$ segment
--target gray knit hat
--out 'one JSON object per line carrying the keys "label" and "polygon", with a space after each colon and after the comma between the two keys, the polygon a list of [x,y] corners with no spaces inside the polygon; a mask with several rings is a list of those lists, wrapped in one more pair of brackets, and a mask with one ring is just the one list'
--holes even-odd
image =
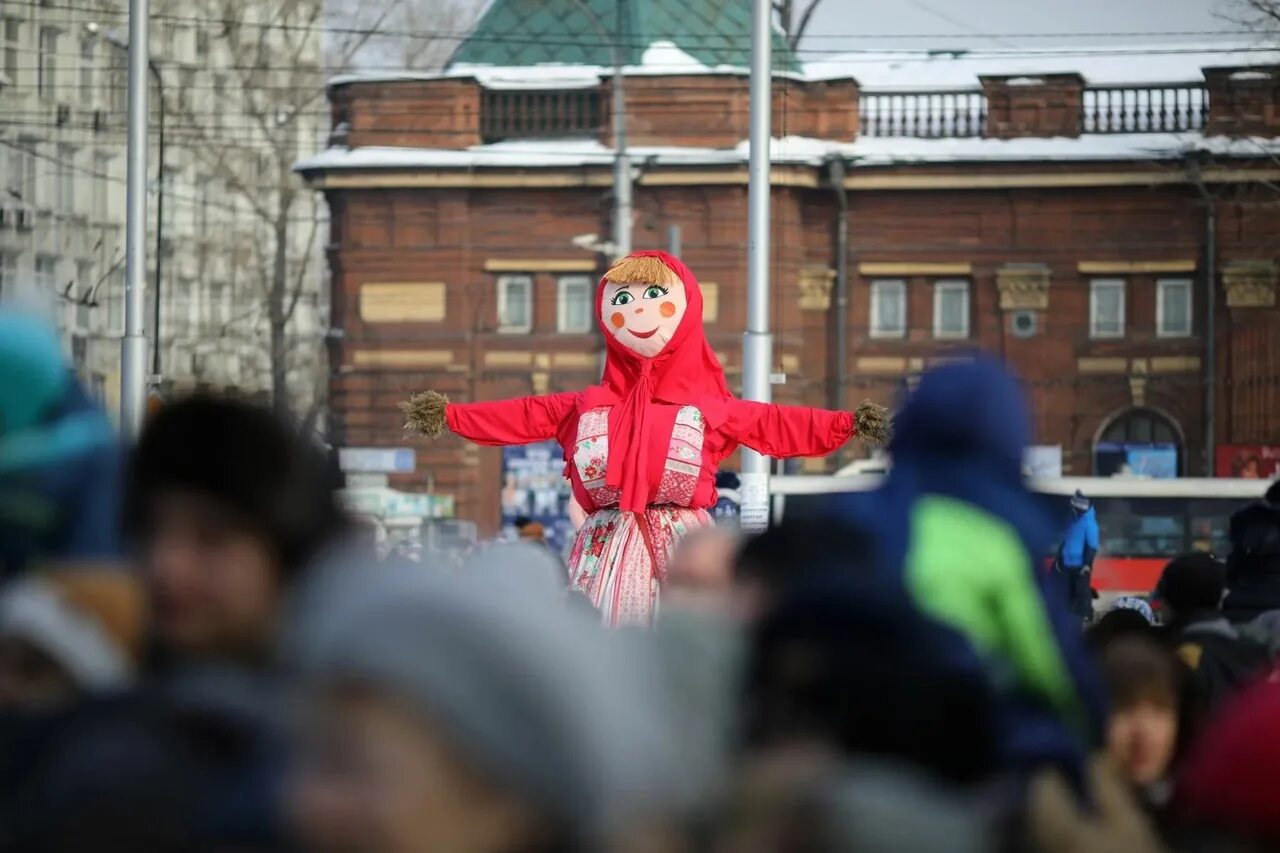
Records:
{"label": "gray knit hat", "polygon": [[673,724],[655,659],[642,646],[603,631],[594,621],[565,606],[541,574],[513,565],[500,583],[494,583],[493,568],[443,576],[423,565],[383,565],[330,573],[322,590],[313,590],[299,615],[292,652],[303,679],[312,685],[354,682],[380,689],[410,702],[446,731],[459,752],[487,774],[536,806],[558,826],[587,840],[618,830],[627,820],[668,807],[677,764],[666,733]]}

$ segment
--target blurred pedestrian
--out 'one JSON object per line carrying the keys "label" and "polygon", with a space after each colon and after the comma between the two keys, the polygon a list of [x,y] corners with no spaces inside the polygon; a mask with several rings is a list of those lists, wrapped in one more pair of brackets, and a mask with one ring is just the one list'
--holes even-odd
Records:
{"label": "blurred pedestrian", "polygon": [[1165,566],[1156,588],[1156,594],[1166,606],[1168,636],[1179,657],[1190,671],[1197,704],[1201,713],[1210,713],[1236,692],[1264,675],[1269,665],[1269,653],[1265,646],[1242,633],[1228,621],[1220,606],[1225,591],[1226,567],[1209,553],[1191,552],[1176,557]]}
{"label": "blurred pedestrian", "polygon": [[728,616],[733,608],[733,564],[739,545],[738,537],[732,532],[714,527],[708,527],[693,532],[679,542],[672,555],[663,592],[663,607],[719,613]]}
{"label": "blurred pedestrian", "polygon": [[1234,853],[1263,853],[1280,849],[1280,683],[1265,683],[1252,688],[1229,703],[1193,748],[1178,779],[1171,812],[1181,825],[1183,848],[1189,851],[1230,851]]}
{"label": "blurred pedestrian", "polygon": [[0,504],[0,581],[34,566],[95,567],[119,565],[121,558],[119,527],[120,451],[108,418],[84,392],[63,355],[61,345],[53,330],[42,322],[7,309],[0,309],[0,489],[6,497]]}
{"label": "blurred pedestrian", "polygon": [[1073,519],[1065,533],[1056,558],[1055,567],[1072,613],[1084,621],[1093,618],[1093,603],[1094,595],[1091,582],[1093,563],[1099,548],[1099,530],[1095,510],[1091,502],[1079,489],[1069,501]]}
{"label": "blurred pedestrian", "polygon": [[317,599],[302,621],[310,640],[298,646],[304,716],[294,800],[297,825],[310,850],[374,853],[427,850],[466,853],[611,849],[608,841],[665,809],[665,795],[676,772],[665,731],[672,723],[654,665],[615,635],[602,634],[595,620],[564,608],[539,578],[511,566],[498,593],[483,572],[444,576],[408,565],[397,569],[354,570]]}
{"label": "blurred pedestrian", "polygon": [[64,707],[89,694],[109,694],[124,690],[131,684],[138,661],[144,627],[143,595],[135,575],[115,570],[61,570],[13,581],[0,590],[0,707],[15,707],[35,711]]}
{"label": "blurred pedestrian", "polygon": [[874,491],[843,496],[833,501],[833,511],[874,534],[879,567],[906,590],[924,612],[959,631],[988,663],[993,682],[1000,686],[1004,721],[1000,728],[1007,760],[1017,763],[1055,761],[1081,779],[1084,747],[1098,740],[1104,716],[1103,692],[1083,645],[1079,621],[1071,618],[1059,596],[1046,594],[1039,556],[1049,552],[1053,519],[1025,487],[1022,471],[1023,449],[1031,443],[1031,425],[1026,401],[1015,379],[994,361],[980,357],[971,362],[949,364],[926,373],[897,418],[890,451],[894,465],[882,485]]}
{"label": "blurred pedestrian", "polygon": [[1243,624],[1254,620],[1270,611],[1280,610],[1280,482],[1268,490],[1268,499],[1243,508],[1231,517],[1229,528],[1231,548],[1227,561],[1227,584],[1229,591],[1223,604],[1224,616],[1235,624]]}
{"label": "blurred pedestrian", "polygon": [[1106,741],[1107,752],[1116,767],[1140,795],[1140,799],[1155,809],[1167,801],[1169,776],[1180,740],[1184,672],[1175,658],[1153,637],[1128,636],[1115,639],[1099,651],[1099,659],[1110,702]]}
{"label": "blurred pedestrian", "polygon": [[268,410],[239,401],[197,397],[169,404],[147,423],[131,461],[126,496],[126,528],[151,596],[154,663],[167,665],[184,661],[221,663],[256,669],[266,665],[271,655],[282,604],[295,579],[320,551],[346,533],[346,522],[337,505],[324,455]]}

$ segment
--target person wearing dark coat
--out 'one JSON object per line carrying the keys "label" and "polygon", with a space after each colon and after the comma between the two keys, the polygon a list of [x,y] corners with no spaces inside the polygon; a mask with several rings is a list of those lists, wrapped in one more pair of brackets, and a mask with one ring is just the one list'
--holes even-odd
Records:
{"label": "person wearing dark coat", "polygon": [[1225,616],[1219,607],[1225,584],[1226,568],[1210,554],[1195,552],[1178,556],[1166,566],[1157,585],[1156,594],[1164,603],[1170,614],[1166,635],[1180,658],[1190,671],[1195,703],[1201,715],[1212,712],[1241,689],[1263,676],[1269,666],[1269,655],[1266,647],[1241,633]]}
{"label": "person wearing dark coat", "polygon": [[1223,604],[1224,615],[1233,623],[1249,623],[1266,613],[1280,609],[1280,480],[1270,487],[1264,500],[1239,510],[1231,518],[1229,532],[1232,549],[1227,561],[1227,585],[1229,592]]}

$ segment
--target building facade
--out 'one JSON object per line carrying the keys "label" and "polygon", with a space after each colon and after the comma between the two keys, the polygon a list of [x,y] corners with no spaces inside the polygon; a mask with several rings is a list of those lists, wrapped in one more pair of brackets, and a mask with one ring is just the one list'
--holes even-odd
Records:
{"label": "building facade", "polygon": [[[122,3],[89,0],[76,4],[0,4],[0,299],[52,314],[79,374],[113,414],[118,410],[120,342],[124,329],[127,16]],[[265,132],[253,120],[244,62],[235,55],[222,22],[197,3],[155,4],[151,32],[152,71],[147,292],[154,299],[159,259],[161,389],[173,392],[208,387],[259,396],[271,388],[269,320],[262,295],[264,276],[273,259],[263,253],[264,220],[247,193],[235,185],[240,176],[267,202],[296,154],[314,151],[320,142],[324,104],[296,118],[299,146],[282,163]],[[305,281],[291,324],[290,396],[302,407],[312,400],[324,353],[317,336],[326,323],[321,240],[312,226],[324,208],[298,181],[300,197],[291,214],[295,224],[288,237],[287,268]],[[320,28],[305,35],[311,43],[304,58],[319,63]],[[272,4],[248,4],[243,25],[253,26],[255,5],[263,16]],[[163,124],[164,174],[157,174]],[[144,325],[151,337],[154,303],[148,309]],[[236,163],[224,171],[219,160]]]}
{"label": "building facade", "polygon": [[[1086,50],[1000,55],[864,54],[800,66],[785,55],[774,83],[770,271],[776,401],[849,408],[865,397],[893,405],[931,364],[984,350],[1004,357],[1024,380],[1032,400],[1039,444],[1059,448],[1063,475],[1107,474],[1132,461],[1124,448],[1159,447],[1179,475],[1205,475],[1216,447],[1280,444],[1280,310],[1275,303],[1280,164],[1280,56],[1266,51],[1187,49],[1111,54]],[[442,74],[344,78],[330,85],[335,144],[298,168],[327,198],[331,213],[332,322],[343,333],[331,355],[332,440],[343,447],[404,445],[398,404],[411,391],[434,387],[461,401],[579,389],[599,377],[603,346],[594,327],[592,293],[608,259],[583,249],[581,235],[608,235],[611,207],[610,71],[597,56],[555,60],[556,38],[518,50],[522,4],[494,3],[453,65]],[[732,382],[739,383],[745,322],[748,76],[707,48],[747,38],[733,15],[693,40],[665,24],[658,3],[635,2],[633,30],[649,40],[629,60],[624,79],[630,152],[635,167],[634,246],[665,248],[671,226],[679,226],[681,255],[704,283],[708,334]],[[417,447],[418,472],[392,476],[393,487],[454,495],[460,515],[495,529],[502,475],[501,454],[448,436]],[[812,460],[805,470],[822,471],[866,451],[854,444],[837,460]],[[548,20],[576,20],[568,2]]]}

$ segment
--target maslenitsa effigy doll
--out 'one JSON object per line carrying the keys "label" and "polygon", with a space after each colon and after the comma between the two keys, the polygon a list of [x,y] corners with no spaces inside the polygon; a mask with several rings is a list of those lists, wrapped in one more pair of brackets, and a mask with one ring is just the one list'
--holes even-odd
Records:
{"label": "maslenitsa effigy doll", "polygon": [[573,585],[591,597],[606,625],[648,625],[656,609],[667,563],[676,543],[686,533],[712,523],[706,510],[716,503],[714,480],[718,464],[741,444],[774,458],[827,455],[855,436],[882,442],[888,426],[884,408],[864,402],[855,413],[737,400],[728,390],[721,365],[704,335],[702,294],[695,276],[681,261],[661,251],[637,252],[615,263],[601,280],[596,295],[597,318],[608,348],[602,383],[578,391],[489,402],[454,403],[433,390],[416,394],[404,405],[410,429],[435,438],[446,429],[481,445],[500,446],[556,439],[566,451],[566,471],[575,498],[589,515],[574,540],[569,567]]}

